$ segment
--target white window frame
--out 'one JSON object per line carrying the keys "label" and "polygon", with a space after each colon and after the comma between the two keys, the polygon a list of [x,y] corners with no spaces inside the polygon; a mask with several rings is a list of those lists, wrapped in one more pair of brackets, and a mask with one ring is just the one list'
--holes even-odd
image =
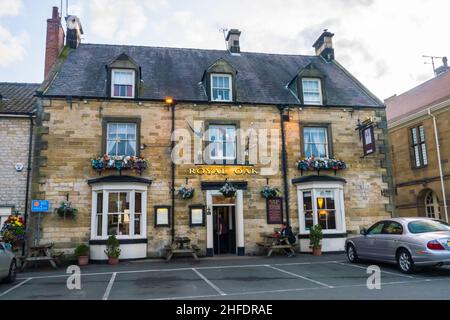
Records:
{"label": "white window frame", "polygon": [[[136,87],[135,78],[135,70],[131,69],[112,69],[111,72],[111,97],[115,98],[130,99],[134,99],[135,95],[135,85]],[[116,72],[128,72],[132,74],[132,80],[133,78],[132,85],[132,96],[118,96],[114,95],[115,75]]]}
{"label": "white window frame", "polygon": [[[320,79],[318,78],[302,78],[302,87],[303,103],[306,105],[323,105],[323,97],[322,84]],[[319,101],[314,102],[306,101],[305,100],[305,84],[304,86],[305,81],[313,81],[318,83],[319,97]]]}
{"label": "white window frame", "polygon": [[[216,73],[212,73],[210,76],[210,81],[211,93],[210,91],[212,101],[221,102],[232,102],[233,100],[233,89],[232,76],[229,74]],[[224,99],[214,99],[213,90],[216,89],[226,89],[224,88],[217,88],[213,87],[213,77],[225,77],[229,79],[229,92],[230,90],[229,98],[228,100]]]}
{"label": "white window frame", "polygon": [[[237,126],[232,124],[210,124],[208,128],[209,154],[209,158],[212,160],[237,160]],[[222,154],[218,156],[213,157],[211,153],[212,153],[213,149],[211,146],[212,142],[213,144],[211,137],[212,139],[211,133],[212,135],[212,128],[218,128],[221,127],[225,128],[225,130],[229,128],[234,128],[235,135],[234,140],[234,157],[228,157],[223,155],[223,145],[227,143],[227,140],[223,141],[222,142],[222,148],[221,150]]]}
{"label": "white window frame", "polygon": [[[306,154],[306,150],[308,149],[305,147],[309,144],[316,144],[311,142],[307,143],[305,137],[305,129],[310,128],[317,128],[324,129],[325,131],[325,154],[326,152],[325,158],[329,158],[330,156],[329,145],[330,147],[329,140],[328,131],[328,127],[324,126],[316,125],[318,126],[311,125],[307,125],[303,127],[303,146],[305,154],[303,155],[306,157],[310,157],[310,155]],[[315,156],[316,158],[320,158],[321,157]]]}
{"label": "white window frame", "polygon": [[[138,140],[138,127],[136,122],[117,122],[111,121],[106,123],[106,153],[111,156],[124,156],[126,155],[118,154],[114,154],[116,155],[109,154],[108,142],[111,141],[109,138],[110,125],[115,124],[130,125],[134,125],[135,129],[135,140],[134,138],[135,144],[135,151],[133,155],[130,156],[135,156],[137,155],[137,151],[138,145],[137,146]],[[122,141],[133,141],[130,139],[125,139],[123,140],[119,140]],[[118,146],[116,146],[117,150]]]}
{"label": "white window frame", "polygon": [[8,217],[12,215],[13,207],[7,206],[3,206],[5,207],[0,207],[0,231],[2,228],[4,223],[7,219]]}
{"label": "white window frame", "polygon": [[[91,236],[91,240],[107,240],[108,238],[107,230],[109,213],[108,209],[109,193],[126,192],[130,193],[130,235],[116,235],[117,239],[147,239],[147,195],[148,189],[146,185],[138,183],[104,183],[92,186]],[[141,215],[141,228],[139,236],[134,234],[135,220],[135,192],[142,192],[141,203],[142,210]],[[103,192],[102,221],[102,236],[97,235],[97,192]]]}
{"label": "white window frame", "polygon": [[318,190],[332,191],[334,195],[335,207],[336,229],[323,229],[323,234],[339,234],[346,233],[345,213],[344,196],[344,182],[310,182],[312,183],[301,184],[297,185],[298,211],[299,218],[300,234],[305,235],[309,235],[309,230],[307,230],[305,224],[304,211],[303,192],[311,192],[312,196],[313,214],[313,225],[318,224],[318,214],[316,196]]}

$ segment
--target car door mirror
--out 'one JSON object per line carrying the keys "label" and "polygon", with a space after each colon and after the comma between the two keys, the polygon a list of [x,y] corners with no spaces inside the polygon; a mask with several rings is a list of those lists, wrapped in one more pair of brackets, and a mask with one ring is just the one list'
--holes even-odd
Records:
{"label": "car door mirror", "polygon": [[367,236],[367,230],[368,229],[364,228],[360,230],[360,234],[365,236],[366,234]]}

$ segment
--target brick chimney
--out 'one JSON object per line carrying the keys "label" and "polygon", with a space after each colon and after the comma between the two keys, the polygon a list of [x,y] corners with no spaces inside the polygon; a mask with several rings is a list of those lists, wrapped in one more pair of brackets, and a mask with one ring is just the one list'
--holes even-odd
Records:
{"label": "brick chimney", "polygon": [[229,52],[234,53],[240,53],[240,45],[239,40],[241,32],[237,29],[230,29],[226,37],[227,44],[227,48]]}
{"label": "brick chimney", "polygon": [[316,54],[318,56],[322,56],[325,60],[330,61],[335,60],[334,51],[332,40],[334,34],[325,29],[323,33],[321,35],[312,46],[315,48]]}
{"label": "brick chimney", "polygon": [[46,78],[51,69],[55,63],[64,45],[64,39],[65,35],[61,23],[61,19],[58,7],[53,7],[52,12],[52,18],[48,19],[47,20],[46,48],[45,53],[45,63],[44,78]]}

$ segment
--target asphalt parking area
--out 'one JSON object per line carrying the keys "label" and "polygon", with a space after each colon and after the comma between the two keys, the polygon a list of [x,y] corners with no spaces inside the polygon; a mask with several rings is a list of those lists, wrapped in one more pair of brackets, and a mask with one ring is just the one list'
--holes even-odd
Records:
{"label": "asphalt parking area", "polygon": [[66,284],[69,275],[64,270],[20,273],[15,284],[0,284],[0,300],[18,299],[23,300],[31,299],[35,300],[58,299],[68,300],[75,299],[89,300],[124,299],[142,300],[149,299],[165,300],[180,299],[255,299],[262,300],[287,299],[450,299],[450,269],[443,268],[428,270],[412,275],[406,275],[399,272],[395,266],[379,265],[381,272],[381,290],[369,290],[366,285],[369,275],[366,268],[374,263],[349,264],[343,255],[324,256],[319,259],[306,255],[300,255],[296,258],[265,258],[243,259],[235,258],[227,260],[204,259],[197,263],[187,260],[174,261],[170,263],[158,262],[144,263],[124,263],[118,266],[92,265],[82,269],[81,284],[80,290],[69,290]]}

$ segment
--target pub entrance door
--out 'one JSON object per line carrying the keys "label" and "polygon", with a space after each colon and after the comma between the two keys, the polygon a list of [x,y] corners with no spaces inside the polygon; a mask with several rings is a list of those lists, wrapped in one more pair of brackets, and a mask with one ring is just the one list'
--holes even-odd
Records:
{"label": "pub entrance door", "polygon": [[235,209],[234,205],[229,206],[225,206],[213,206],[214,244],[214,254],[236,254],[236,228]]}

